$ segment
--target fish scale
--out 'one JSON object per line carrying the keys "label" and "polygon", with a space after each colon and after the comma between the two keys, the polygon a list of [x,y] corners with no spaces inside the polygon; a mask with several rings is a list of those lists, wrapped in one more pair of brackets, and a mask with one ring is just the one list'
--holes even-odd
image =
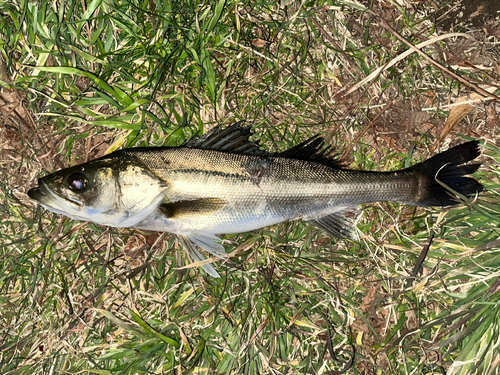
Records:
{"label": "fish scale", "polygon": [[[356,171],[342,168],[318,135],[282,153],[270,153],[260,149],[257,143],[249,140],[251,129],[237,124],[223,130],[217,127],[203,136],[196,136],[180,147],[136,148],[117,151],[88,163],[58,171],[39,179],[39,186],[30,190],[27,194],[49,210],[77,219],[113,226],[175,233],[194,261],[205,260],[198,247],[220,258],[225,254],[218,235],[251,231],[282,222],[303,219],[334,237],[356,239],[357,235],[352,220],[359,204],[380,201],[392,201],[419,206],[445,206],[459,203],[453,192],[467,196],[473,196],[482,190],[482,185],[468,175],[478,170],[479,164],[466,164],[480,155],[479,142],[473,141],[462,144],[411,167],[393,172]],[[206,262],[201,265],[212,276],[220,276],[214,267]]]}

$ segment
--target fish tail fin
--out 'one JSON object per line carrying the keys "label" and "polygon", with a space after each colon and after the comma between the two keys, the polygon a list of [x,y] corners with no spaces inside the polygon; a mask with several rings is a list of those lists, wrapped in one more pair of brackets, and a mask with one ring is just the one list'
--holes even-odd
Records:
{"label": "fish tail fin", "polygon": [[475,195],[483,190],[483,185],[473,178],[467,176],[478,170],[480,163],[464,165],[466,163],[475,159],[480,155],[479,141],[472,141],[456,146],[433,157],[406,170],[416,172],[419,177],[420,192],[419,196],[414,204],[418,206],[443,206],[454,205],[460,203],[459,197],[460,195],[468,197]]}

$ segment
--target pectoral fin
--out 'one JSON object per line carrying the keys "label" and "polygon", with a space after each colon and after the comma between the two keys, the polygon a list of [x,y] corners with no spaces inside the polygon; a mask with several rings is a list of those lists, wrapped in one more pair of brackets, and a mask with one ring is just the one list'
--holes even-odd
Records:
{"label": "pectoral fin", "polygon": [[355,220],[359,214],[359,210],[356,208],[347,208],[349,209],[311,220],[308,220],[309,223],[324,231],[329,235],[335,238],[343,238],[350,239],[355,241],[359,240],[359,237],[355,230]]}
{"label": "pectoral fin", "polygon": [[216,198],[204,198],[200,199],[163,203],[160,205],[159,209],[168,219],[173,219],[185,216],[193,216],[213,214],[221,209],[226,205],[226,201]]}
{"label": "pectoral fin", "polygon": [[[199,252],[196,246],[198,246],[215,256],[222,259],[222,254],[225,254],[225,248],[219,243],[220,239],[216,236],[208,233],[197,232],[195,233],[189,233],[177,234],[177,236],[190,257],[196,262],[200,262],[205,261],[205,257]],[[201,264],[201,267],[210,275],[216,278],[220,278],[219,274],[211,264]]]}

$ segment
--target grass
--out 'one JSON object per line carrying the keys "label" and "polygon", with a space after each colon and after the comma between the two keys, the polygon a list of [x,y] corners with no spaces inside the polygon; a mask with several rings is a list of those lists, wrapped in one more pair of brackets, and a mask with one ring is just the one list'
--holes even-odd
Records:
{"label": "grass", "polygon": [[[414,53],[380,72],[379,76],[349,93],[350,88],[409,49],[376,18],[383,15],[395,30],[415,45],[450,32],[429,4],[404,2],[372,4],[369,10],[361,3],[340,1],[284,2],[116,1],[68,2],[0,2],[0,36],[2,99],[0,206],[0,372],[8,374],[59,373],[134,374],[138,373],[355,374],[499,374],[499,287],[498,198],[500,151],[498,147],[498,108],[493,100],[480,103],[446,138],[486,138],[484,164],[476,176],[489,190],[476,200],[452,209],[426,211],[392,203],[367,205],[360,222],[361,243],[335,242],[305,223],[286,223],[255,232],[223,237],[229,260],[216,265],[223,278],[211,279],[196,268],[187,268],[185,255],[172,235],[111,228],[76,222],[48,212],[30,202],[25,193],[42,173],[83,162],[121,147],[179,145],[198,131],[243,120],[255,125],[256,136],[267,149],[282,150],[321,132],[353,168],[394,171],[429,155],[423,151],[437,139],[451,108],[445,106],[472,91]],[[483,44],[450,34],[423,50],[475,84],[498,85],[498,69],[487,60],[499,60],[494,23],[480,31],[465,23],[463,31]],[[419,255],[428,250],[420,272],[413,272]]]}

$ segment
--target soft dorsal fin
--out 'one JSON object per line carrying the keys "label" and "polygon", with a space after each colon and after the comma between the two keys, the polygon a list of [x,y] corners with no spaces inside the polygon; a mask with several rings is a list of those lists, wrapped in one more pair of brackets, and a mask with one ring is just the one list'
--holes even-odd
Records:
{"label": "soft dorsal fin", "polygon": [[263,155],[269,155],[267,152],[260,150],[258,143],[248,139],[252,135],[251,126],[241,126],[242,122],[239,122],[223,130],[218,126],[215,127],[202,136],[196,135],[184,144],[183,147],[203,149],[208,149],[222,151],[228,151],[236,153],[265,156]]}
{"label": "soft dorsal fin", "polygon": [[307,161],[314,161],[331,167],[338,168],[342,167],[342,162],[334,154],[333,156],[331,146],[325,146],[325,142],[323,138],[317,135],[287,150],[280,153],[276,153],[275,156],[295,159]]}

